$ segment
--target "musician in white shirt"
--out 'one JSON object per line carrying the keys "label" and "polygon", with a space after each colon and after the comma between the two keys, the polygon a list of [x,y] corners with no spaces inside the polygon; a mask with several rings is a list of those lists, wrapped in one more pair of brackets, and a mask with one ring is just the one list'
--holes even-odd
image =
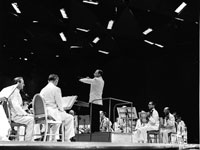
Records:
{"label": "musician in white shirt", "polygon": [[8,137],[9,133],[10,129],[11,131],[11,125],[10,127],[9,121],[7,117],[4,109],[2,104],[5,102],[6,104],[6,99],[2,97],[0,97],[0,103],[3,103],[1,104],[0,105],[0,121],[1,119],[0,128],[0,141],[9,141]]}
{"label": "musician in white shirt", "polygon": [[[46,104],[47,112],[47,114],[54,118],[57,121],[64,121],[65,125],[65,141],[70,142],[70,139],[74,137],[75,136],[74,127],[74,117],[70,114],[66,113],[66,112],[63,108],[61,98],[62,100],[62,95],[61,90],[57,85],[59,81],[59,79],[58,75],[54,74],[50,74],[48,78],[48,84],[41,90],[40,94],[44,100]],[[59,130],[60,126],[58,125],[56,125],[51,128],[52,133],[59,133]],[[51,139],[55,141],[57,139],[54,137]]]}
{"label": "musician in white shirt", "polygon": [[171,132],[176,132],[175,122],[175,118],[174,115],[171,114],[169,108],[170,107],[165,107],[164,110],[165,117],[164,120],[164,125],[161,129],[161,131],[162,139],[163,143],[169,143],[169,139],[168,135],[169,136],[168,134]]}
{"label": "musician in white shirt", "polygon": [[27,125],[26,130],[25,141],[33,141],[34,124],[34,120],[33,115],[26,112],[22,107],[23,103],[22,98],[20,94],[20,89],[21,91],[24,87],[24,81],[22,77],[16,77],[14,80],[15,83],[18,83],[18,85],[17,87],[11,95],[8,100],[9,100],[11,109],[11,120],[17,123],[25,124]]}
{"label": "musician in white shirt", "polygon": [[84,82],[82,83],[90,84],[90,92],[89,97],[90,109],[91,107],[91,102],[92,104],[92,119],[91,131],[93,132],[101,130],[99,128],[100,121],[99,123],[99,111],[104,109],[101,107],[103,106],[102,97],[104,85],[104,81],[102,77],[103,71],[99,69],[97,69],[94,73],[94,78],[88,78],[90,77],[80,79],[79,81]]}
{"label": "musician in white shirt", "polygon": [[154,130],[158,130],[159,128],[159,115],[156,109],[155,110],[155,105],[153,101],[150,101],[148,105],[150,111],[147,116],[148,120],[148,122],[145,126],[138,129],[140,133],[140,137],[141,139],[140,141],[144,142],[142,143],[147,143],[147,131]]}

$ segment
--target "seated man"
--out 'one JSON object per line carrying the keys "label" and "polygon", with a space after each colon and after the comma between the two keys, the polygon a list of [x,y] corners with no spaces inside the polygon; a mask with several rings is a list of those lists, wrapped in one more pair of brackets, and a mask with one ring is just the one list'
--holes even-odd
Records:
{"label": "seated man", "polygon": [[[41,90],[40,94],[44,100],[46,104],[47,112],[48,115],[52,117],[57,121],[63,121],[65,124],[65,141],[66,141],[70,142],[72,137],[76,136],[75,135],[74,126],[74,117],[70,114],[66,113],[64,109],[63,110],[62,99],[62,95],[61,90],[57,85],[59,81],[59,79],[58,75],[54,74],[50,74],[48,78],[48,84]],[[56,125],[51,128],[51,132],[54,134],[59,133],[59,131],[60,125]],[[56,137],[52,137],[52,140],[55,141],[57,140]]]}
{"label": "seated man", "polygon": [[8,99],[11,105],[11,120],[17,123],[25,124],[27,125],[26,130],[25,141],[33,141],[34,124],[34,120],[33,115],[28,113],[23,109],[22,105],[23,103],[22,98],[20,94],[20,90],[22,90],[25,84],[24,85],[24,81],[22,77],[16,77],[14,80],[15,84],[18,84],[17,87]]}
{"label": "seated man", "polygon": [[187,128],[184,121],[182,120],[181,116],[177,115],[177,142],[180,143],[184,143],[185,142],[186,144],[187,140]]}
{"label": "seated man", "polygon": [[164,120],[164,124],[162,128],[161,129],[161,134],[163,143],[169,143],[169,135],[167,135],[171,132],[176,132],[175,122],[175,118],[170,112],[169,107],[165,107],[164,110],[165,117]]}
{"label": "seated man", "polygon": [[[8,136],[9,132],[11,128],[7,117],[3,107],[2,104],[0,104],[0,121],[1,119],[0,127],[1,131],[0,129],[0,141],[9,141]],[[7,100],[4,98],[0,98],[0,103],[4,103],[3,102]]]}
{"label": "seated man", "polygon": [[147,113],[147,115],[148,123],[144,126],[141,127],[137,129],[140,134],[140,142],[145,143],[147,143],[147,131],[156,130],[160,129],[159,128],[159,115],[156,109],[155,110],[155,105],[153,101],[150,101],[148,105],[150,112]]}
{"label": "seated man", "polygon": [[100,131],[103,132],[110,132],[114,130],[111,128],[112,124],[110,120],[106,117],[106,112],[100,111]]}

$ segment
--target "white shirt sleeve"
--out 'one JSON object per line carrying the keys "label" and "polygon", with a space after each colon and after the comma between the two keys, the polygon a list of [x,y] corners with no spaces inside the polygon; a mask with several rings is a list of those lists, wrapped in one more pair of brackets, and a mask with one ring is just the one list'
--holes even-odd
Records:
{"label": "white shirt sleeve", "polygon": [[83,78],[78,81],[80,81],[84,83],[91,84],[94,82],[94,79],[88,78]]}

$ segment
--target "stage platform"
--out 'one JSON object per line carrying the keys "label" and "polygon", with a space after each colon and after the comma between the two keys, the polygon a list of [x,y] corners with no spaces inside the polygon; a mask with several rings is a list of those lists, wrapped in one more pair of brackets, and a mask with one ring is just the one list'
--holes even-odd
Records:
{"label": "stage platform", "polygon": [[114,150],[122,150],[120,149],[129,150],[149,150],[147,149],[156,150],[195,150],[200,148],[199,145],[200,144],[187,144],[183,145],[173,144],[152,144],[154,143],[148,144],[119,143],[103,142],[19,142],[9,141],[7,142],[0,142],[0,150],[81,150],[85,149],[92,150],[105,150],[109,149]]}

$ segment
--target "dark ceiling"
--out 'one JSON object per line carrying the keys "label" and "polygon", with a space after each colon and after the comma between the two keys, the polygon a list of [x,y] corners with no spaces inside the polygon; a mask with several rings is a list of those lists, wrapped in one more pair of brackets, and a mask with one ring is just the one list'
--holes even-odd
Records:
{"label": "dark ceiling", "polygon": [[[80,77],[91,76],[96,68],[102,68],[104,71],[105,86],[104,93],[104,97],[114,97],[133,101],[138,110],[146,108],[148,99],[152,99],[157,100],[159,108],[162,114],[162,108],[166,105],[170,105],[174,111],[183,111],[189,106],[185,103],[182,108],[179,107],[181,102],[190,100],[190,107],[196,106],[195,112],[198,112],[198,68],[199,60],[198,56],[199,46],[199,20],[198,3],[194,0],[185,0],[186,6],[181,13],[178,14],[173,11],[183,2],[180,0],[96,0],[98,5],[83,3],[84,0],[1,0],[1,17],[0,62],[1,66],[0,77],[1,88],[9,84],[14,76],[23,76],[25,80],[27,92],[32,96],[39,91],[46,84],[49,73],[57,73],[61,77],[60,86],[64,95],[70,95],[74,94],[78,95],[80,100],[87,101],[88,97],[89,87],[77,81]],[[20,10],[21,14],[16,13],[15,9],[10,5],[14,2],[17,3]],[[68,18],[64,19],[60,12],[60,8],[64,8],[67,14]],[[114,20],[113,28],[107,30],[108,20]],[[154,30],[147,35],[142,34],[148,27]],[[147,40],[164,46],[163,48],[148,43],[143,40]],[[68,40],[63,42],[59,34],[63,32]],[[100,39],[98,43],[92,43],[93,39],[98,36]],[[76,29],[79,28],[88,29],[90,32],[84,32]],[[98,50],[106,51],[110,54],[105,54],[98,52]],[[80,48],[73,48],[70,46],[80,46]]]}

